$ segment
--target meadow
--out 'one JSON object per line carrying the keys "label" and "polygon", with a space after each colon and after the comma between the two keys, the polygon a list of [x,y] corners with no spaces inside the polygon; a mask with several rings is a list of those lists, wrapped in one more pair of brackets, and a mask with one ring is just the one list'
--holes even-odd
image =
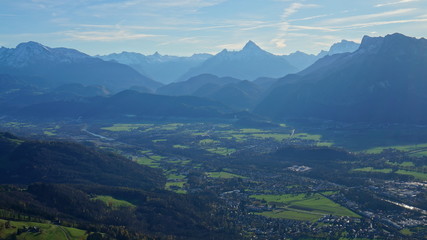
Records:
{"label": "meadow", "polygon": [[[44,223],[28,222],[8,221],[13,228],[0,228],[0,239],[7,239],[11,237],[11,239],[24,240],[53,240],[51,239],[60,240],[77,240],[86,239],[87,236],[86,231],[74,228],[64,227],[52,224]],[[32,233],[26,232],[16,236],[16,238],[12,237],[18,229],[24,227],[36,227],[40,229],[40,233]],[[0,218],[0,225],[4,227],[7,221]]]}
{"label": "meadow", "polygon": [[319,193],[307,193],[303,194],[295,194],[273,195],[253,195],[250,197],[258,200],[265,201],[270,205],[274,205],[277,209],[271,211],[260,213],[260,215],[277,218],[282,218],[298,220],[304,220],[313,221],[318,219],[322,216],[331,214],[332,215],[339,216],[360,217],[360,216],[346,208],[332,201]]}

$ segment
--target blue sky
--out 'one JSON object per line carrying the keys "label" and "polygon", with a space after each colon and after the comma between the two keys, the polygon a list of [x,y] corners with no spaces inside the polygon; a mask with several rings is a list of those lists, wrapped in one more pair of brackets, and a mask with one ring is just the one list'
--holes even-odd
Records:
{"label": "blue sky", "polygon": [[0,46],[15,47],[18,43],[33,40],[52,47],[65,47],[74,48],[92,55],[126,51],[138,52],[149,55],[158,50],[161,54],[178,55],[189,55],[203,52],[216,53],[225,48],[232,50],[240,50],[248,40],[252,40],[264,49],[276,54],[286,54],[299,50],[309,53],[316,53],[343,39],[358,41],[365,35],[378,36],[398,32],[415,37],[427,37],[427,0],[358,0],[354,1],[340,0],[166,0],[0,0]]}

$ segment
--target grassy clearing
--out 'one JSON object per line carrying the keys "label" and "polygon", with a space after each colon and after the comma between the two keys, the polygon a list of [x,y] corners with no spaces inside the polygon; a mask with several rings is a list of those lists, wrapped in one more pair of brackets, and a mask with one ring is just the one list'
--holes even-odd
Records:
{"label": "grassy clearing", "polygon": [[270,204],[275,204],[279,207],[284,207],[288,210],[295,210],[295,212],[302,211],[315,214],[330,214],[340,216],[360,217],[360,216],[325,197],[318,193],[313,194],[295,194],[273,195],[252,195],[251,197],[259,200],[263,200]]}
{"label": "grassy clearing", "polygon": [[316,141],[320,141],[322,137],[321,135],[316,135],[305,133],[300,133],[293,135],[293,138],[297,138],[303,140],[309,140]]}
{"label": "grassy clearing", "polygon": [[272,133],[262,133],[260,134],[252,134],[253,137],[263,139],[273,138],[275,140],[280,142],[284,140],[289,139],[291,137],[290,134],[286,134]]}
{"label": "grassy clearing", "polygon": [[425,173],[410,171],[403,170],[399,170],[394,173],[405,175],[409,175],[414,177],[419,180],[426,181],[427,181],[427,174]]}
{"label": "grassy clearing", "polygon": [[159,163],[158,163],[153,159],[146,157],[134,157],[133,160],[139,164],[144,165],[155,168],[159,168]]}
{"label": "grassy clearing", "polygon": [[176,144],[178,145],[173,145],[173,148],[182,149],[187,149],[191,148],[188,146],[182,145]]}
{"label": "grassy clearing", "polygon": [[[415,151],[421,149],[427,148],[427,143],[423,144],[407,145],[386,146],[384,146],[372,148],[362,151],[369,154],[376,154],[380,153],[384,150],[389,149],[395,149],[401,151],[408,152]],[[415,153],[413,154],[418,154],[419,152]]]}
{"label": "grassy clearing", "polygon": [[231,137],[235,139],[236,142],[242,142],[246,141],[248,137],[246,136],[248,135],[240,134],[232,134]]}
{"label": "grassy clearing", "polygon": [[409,229],[405,228],[401,230],[400,229],[400,233],[406,236],[412,236],[413,234]]}
{"label": "grassy clearing", "polygon": [[315,146],[322,147],[332,147],[334,144],[331,142],[319,142],[315,144],[317,145]]}
{"label": "grassy clearing", "polygon": [[415,167],[415,164],[413,162],[409,162],[407,161],[402,163],[394,162],[386,161],[386,164],[394,166],[403,167]]}
{"label": "grassy clearing", "polygon": [[52,131],[44,131],[43,134],[47,136],[54,136],[57,134]]}
{"label": "grassy clearing", "polygon": [[239,175],[226,172],[208,172],[205,174],[209,177],[214,178],[222,178],[226,179],[235,178],[246,178],[243,176]]}
{"label": "grassy clearing", "polygon": [[171,174],[167,174],[167,176],[166,176],[168,180],[182,180],[186,178],[186,176],[184,175]]}
{"label": "grassy clearing", "polygon": [[[53,239],[58,240],[66,240],[68,239],[73,240],[77,240],[86,239],[87,235],[86,236],[86,231],[74,228],[64,227],[59,226],[51,224],[40,223],[30,222],[24,222],[10,221],[11,225],[16,228],[4,229],[0,230],[0,239],[6,239],[10,236],[16,233],[18,228],[23,228],[24,226],[28,227],[32,226],[40,228],[41,233],[22,233],[15,238],[18,240],[49,240]],[[5,225],[3,224],[7,221],[0,219],[0,224]]]}
{"label": "grassy clearing", "polygon": [[175,186],[179,188],[183,188],[183,187],[186,182],[184,181],[180,181],[178,182],[167,182],[165,186],[167,188],[165,189],[169,189],[174,186]]}
{"label": "grassy clearing", "polygon": [[268,211],[259,213],[255,213],[258,215],[265,216],[265,217],[274,218],[287,219],[303,221],[309,221],[313,222],[318,220],[323,215],[307,213],[284,210],[275,210],[273,211]]}
{"label": "grassy clearing", "polygon": [[188,183],[185,181],[170,181],[172,182],[167,182],[165,185],[165,189],[171,191],[173,191],[180,194],[186,194],[187,192],[187,191],[183,189],[185,184]]}
{"label": "grassy clearing", "polygon": [[375,173],[389,173],[393,172],[393,170],[389,168],[385,169],[375,169],[372,167],[364,167],[366,168],[361,168],[353,169],[352,171],[366,172]]}
{"label": "grassy clearing", "polygon": [[129,202],[122,200],[116,199],[111,196],[107,196],[102,195],[92,198],[92,200],[99,200],[103,202],[108,206],[114,209],[117,208],[125,207],[129,207],[131,208],[136,207],[135,205]]}
{"label": "grassy clearing", "polygon": [[418,152],[410,153],[410,156],[419,157],[423,157],[427,156],[427,151],[416,151]]}
{"label": "grassy clearing", "polygon": [[231,149],[222,147],[216,147],[218,148],[213,148],[205,149],[208,151],[212,153],[214,153],[220,155],[227,156],[237,151],[235,149]]}
{"label": "grassy clearing", "polygon": [[265,131],[260,129],[255,129],[248,128],[244,129],[240,129],[240,132],[247,134],[254,133],[261,133]]}
{"label": "grassy clearing", "polygon": [[207,145],[220,143],[221,142],[211,139],[202,139],[204,140],[200,140],[199,143],[201,145]]}
{"label": "grassy clearing", "polygon": [[137,129],[143,127],[150,127],[153,125],[151,124],[114,124],[113,126],[101,128],[101,129],[114,132],[129,132]]}

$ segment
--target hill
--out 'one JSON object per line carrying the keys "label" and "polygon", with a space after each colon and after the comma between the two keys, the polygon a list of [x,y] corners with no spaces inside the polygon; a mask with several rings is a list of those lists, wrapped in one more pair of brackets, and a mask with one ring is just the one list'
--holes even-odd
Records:
{"label": "hill", "polygon": [[197,97],[189,96],[175,97],[177,96],[167,96],[136,92],[131,90],[126,90],[111,96],[103,97],[96,97],[53,101],[45,102],[28,105],[18,109],[13,109],[6,113],[12,116],[24,118],[51,119],[76,119],[78,118],[103,120],[122,119],[162,118],[222,118],[227,113],[231,111],[225,106],[219,103],[209,100]]}
{"label": "hill", "polygon": [[0,136],[1,161],[3,166],[0,170],[0,182],[10,184],[28,184],[36,182],[57,183],[74,183],[97,184],[115,186],[140,188],[143,189],[162,188],[165,182],[165,180],[160,171],[140,165],[118,155],[106,152],[98,151],[79,144],[66,142],[54,142],[32,141],[20,139],[12,135],[3,132]]}
{"label": "hill", "polygon": [[427,123],[427,115],[425,111],[427,101],[427,67],[427,40],[412,38],[399,34],[393,34],[382,37],[371,37],[365,36],[360,47],[356,52],[332,55],[324,57],[305,70],[297,74],[284,77],[274,84],[269,95],[255,109],[256,113],[268,116],[276,119],[293,118],[316,118],[328,120],[351,122],[400,123]]}
{"label": "hill", "polygon": [[[124,240],[139,239],[240,239],[233,228],[223,218],[223,214],[216,212],[219,201],[215,196],[200,194],[185,195],[163,190],[165,183],[165,178],[162,171],[143,166],[118,155],[83,146],[79,144],[53,141],[41,141],[21,139],[8,133],[0,133],[0,211],[0,218],[30,222],[54,222],[58,225],[75,227],[87,231],[95,239],[120,239]],[[17,235],[9,231],[7,235],[12,237]],[[39,236],[45,236],[46,232],[41,232]]]}

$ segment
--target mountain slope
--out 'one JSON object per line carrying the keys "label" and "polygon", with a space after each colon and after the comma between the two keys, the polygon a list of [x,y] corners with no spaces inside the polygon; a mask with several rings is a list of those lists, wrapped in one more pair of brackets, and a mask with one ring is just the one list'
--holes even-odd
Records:
{"label": "mountain slope", "polygon": [[129,52],[123,52],[118,54],[111,54],[103,56],[97,56],[100,58],[107,61],[114,61],[131,66],[140,73],[162,83],[169,83],[177,80],[178,77],[182,75],[190,69],[199,65],[212,56],[209,54],[195,54],[189,57],[182,57],[162,55],[156,52],[155,54],[146,56],[142,54]]}
{"label": "mountain slope", "polygon": [[399,123],[427,123],[427,114],[424,110],[427,106],[427,40],[411,38],[400,34],[392,34],[385,37],[372,38],[365,36],[359,49],[353,53],[336,54],[321,59],[305,70],[296,75],[290,75],[278,81],[273,87],[271,92],[257,107],[255,112],[277,119],[290,118],[317,118],[330,120],[354,122]]}
{"label": "mountain slope", "polygon": [[359,48],[360,44],[351,41],[343,40],[342,41],[334,44],[330,47],[329,51],[321,51],[318,55],[308,54],[298,51],[289,55],[285,55],[282,57],[299,70],[303,70],[308,67],[314,63],[318,60],[326,56],[331,55],[342,53],[350,53],[355,51]]}
{"label": "mountain slope", "polygon": [[194,93],[202,87],[208,84],[213,88],[222,86],[231,83],[236,83],[240,81],[240,80],[234,78],[228,77],[220,77],[210,74],[200,74],[202,75],[195,76],[185,81],[172,83],[162,87],[157,90],[157,93],[166,95],[177,96],[194,95]]}
{"label": "mountain slope", "polygon": [[219,86],[205,85],[193,94],[196,96],[204,97],[210,99],[220,102],[235,109],[245,110],[253,108],[258,101],[260,97],[263,92],[261,88],[257,85],[252,82],[246,80]]}
{"label": "mountain slope", "polygon": [[67,83],[80,83],[86,85],[102,85],[115,91],[139,85],[154,89],[162,85],[140,74],[128,66],[114,62],[108,62],[92,57],[73,49],[61,48],[50,48],[35,42],[20,43],[15,49],[0,48],[0,74],[36,76],[48,80],[52,86],[58,86]]}
{"label": "mountain slope", "polygon": [[298,70],[286,61],[286,60],[279,56],[274,55],[263,50],[250,40],[241,51],[229,51],[225,50],[210,58],[201,65],[190,70],[182,76],[180,78],[181,82],[195,76],[206,73],[216,75],[220,77],[231,77],[244,80],[254,80],[260,77],[281,77],[287,74],[296,72]]}

